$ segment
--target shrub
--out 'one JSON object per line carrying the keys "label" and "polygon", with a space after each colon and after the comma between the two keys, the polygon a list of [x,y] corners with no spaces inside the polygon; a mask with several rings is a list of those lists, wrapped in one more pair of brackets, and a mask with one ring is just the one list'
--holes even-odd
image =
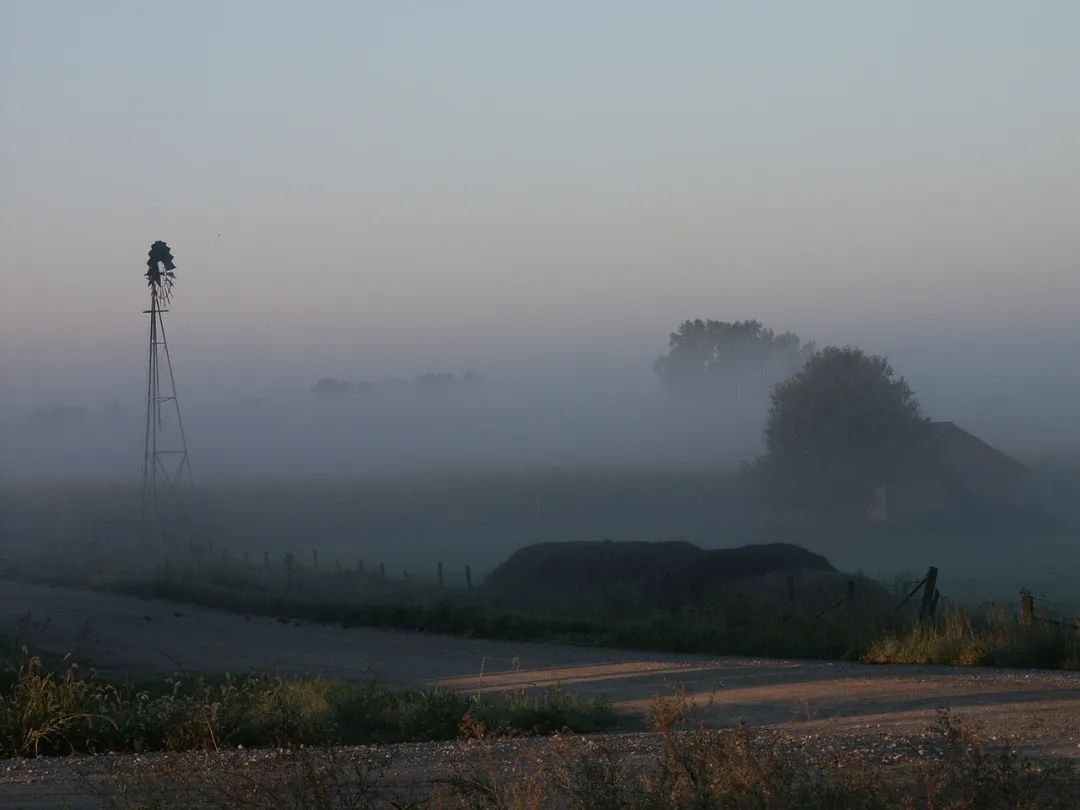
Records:
{"label": "shrub", "polygon": [[224,747],[274,747],[453,739],[467,718],[495,734],[537,734],[558,730],[593,731],[612,726],[616,716],[607,701],[576,699],[556,690],[531,694],[524,692],[490,698],[472,698],[441,690],[394,690],[380,684],[349,684],[322,678],[281,679],[255,675],[209,681],[200,678],[176,677],[143,688],[111,684],[70,664],[59,673],[46,671],[39,659],[26,656],[12,668],[13,680],[0,690],[0,756],[31,756],[73,752],[217,750]]}

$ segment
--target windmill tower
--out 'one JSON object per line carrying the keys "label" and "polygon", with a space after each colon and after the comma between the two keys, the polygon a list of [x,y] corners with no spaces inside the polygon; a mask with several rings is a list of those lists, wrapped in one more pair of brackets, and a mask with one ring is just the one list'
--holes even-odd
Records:
{"label": "windmill tower", "polygon": [[163,315],[171,301],[175,275],[174,259],[167,244],[157,240],[151,246],[145,275],[150,292],[150,308],[143,313],[149,315],[149,340],[144,458],[142,494],[142,514],[145,533],[152,536],[161,536],[166,511],[173,500],[170,496],[181,486],[189,487],[193,484],[187,446],[164,325]]}

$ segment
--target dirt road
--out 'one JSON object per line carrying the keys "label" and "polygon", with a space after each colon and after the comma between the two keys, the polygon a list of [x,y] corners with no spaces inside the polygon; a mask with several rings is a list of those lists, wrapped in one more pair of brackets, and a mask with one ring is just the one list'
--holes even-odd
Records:
{"label": "dirt road", "polygon": [[377,678],[395,683],[436,684],[464,692],[488,692],[559,684],[575,694],[607,696],[626,717],[628,728],[637,725],[649,700],[680,685],[698,694],[713,694],[712,721],[722,726],[746,719],[756,724],[832,730],[872,729],[899,733],[923,730],[937,707],[945,704],[984,721],[1024,746],[1050,755],[1080,758],[1080,673],[915,666],[873,666],[848,663],[676,655],[545,644],[505,642],[289,622],[134,597],[2,581],[0,585],[0,630],[54,654],[71,653],[80,661],[117,676],[173,673],[178,670],[320,674],[350,680]]}

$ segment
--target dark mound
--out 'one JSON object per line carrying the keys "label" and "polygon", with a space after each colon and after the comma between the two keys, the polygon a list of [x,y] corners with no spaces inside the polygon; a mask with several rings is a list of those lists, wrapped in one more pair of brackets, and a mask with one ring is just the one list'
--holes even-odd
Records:
{"label": "dark mound", "polygon": [[597,600],[604,603],[650,604],[658,606],[673,606],[705,600],[716,595],[727,584],[780,571],[836,571],[825,558],[795,545],[781,543],[745,546],[729,549],[705,550],[687,542],[625,542],[599,541],[536,544],[517,551],[490,574],[488,584],[502,603],[534,607],[552,607],[571,599],[579,601]]}

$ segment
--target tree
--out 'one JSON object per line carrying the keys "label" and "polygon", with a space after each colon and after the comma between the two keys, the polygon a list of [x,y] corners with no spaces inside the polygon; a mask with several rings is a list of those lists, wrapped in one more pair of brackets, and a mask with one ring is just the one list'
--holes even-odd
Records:
{"label": "tree", "polygon": [[788,503],[816,511],[833,513],[864,509],[873,491],[890,475],[927,422],[916,396],[903,377],[897,378],[887,359],[853,348],[828,347],[813,354],[799,372],[774,387],[765,432],[766,455],[764,462],[773,484]]}
{"label": "tree", "polygon": [[316,399],[327,401],[344,399],[352,394],[353,388],[352,384],[332,377],[325,377],[319,379],[311,388],[312,393]]}
{"label": "tree", "polygon": [[729,322],[696,319],[683,322],[669,338],[669,352],[655,361],[654,369],[665,385],[677,390],[706,390],[719,388],[733,394],[747,388],[764,393],[770,386],[792,374],[803,364],[815,347],[812,343],[803,344],[799,336],[789,331],[779,335],[756,320]]}

